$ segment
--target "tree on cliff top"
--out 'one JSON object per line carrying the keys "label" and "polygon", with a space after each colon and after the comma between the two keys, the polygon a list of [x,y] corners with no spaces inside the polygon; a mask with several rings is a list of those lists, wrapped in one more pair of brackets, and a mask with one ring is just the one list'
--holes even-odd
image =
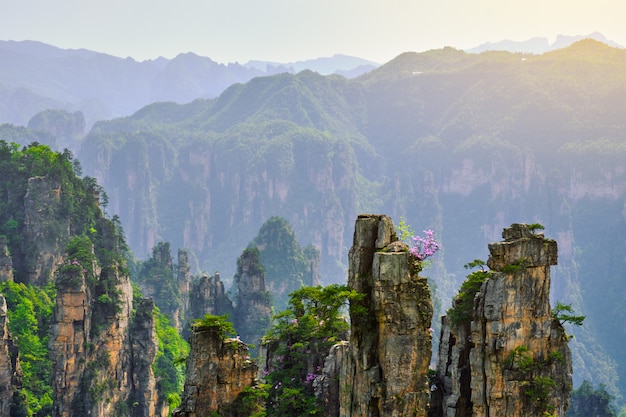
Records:
{"label": "tree on cliff top", "polygon": [[311,271],[311,260],[307,256],[319,256],[319,253],[310,250],[304,251],[298,242],[292,227],[286,219],[274,216],[267,220],[261,227],[257,235],[250,245],[258,248],[261,260],[266,272],[266,282],[268,290],[272,293],[276,309],[280,311],[287,307],[288,294],[305,285],[312,285],[313,275],[316,271]]}
{"label": "tree on cliff top", "polygon": [[143,292],[155,299],[155,303],[160,310],[164,314],[171,320],[175,319],[174,315],[182,306],[180,290],[174,270],[174,266],[169,242],[160,242],[153,248],[151,257],[143,263],[137,275],[136,280]]}
{"label": "tree on cliff top", "polygon": [[343,311],[349,300],[361,299],[363,295],[343,285],[334,284],[326,287],[303,287],[291,293],[288,309],[274,316],[272,326],[262,341],[268,348],[268,362],[264,371],[269,388],[267,403],[267,416],[287,416],[322,415],[322,409],[314,393],[313,382],[320,374],[331,346],[341,340],[346,340],[349,326]]}

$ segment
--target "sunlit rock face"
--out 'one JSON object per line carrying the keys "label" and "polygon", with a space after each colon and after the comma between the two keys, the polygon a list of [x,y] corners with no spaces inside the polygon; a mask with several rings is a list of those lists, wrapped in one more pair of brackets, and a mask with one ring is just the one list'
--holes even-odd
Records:
{"label": "sunlit rock face", "polygon": [[206,416],[215,414],[224,415],[231,415],[223,412],[231,407],[244,388],[256,385],[257,365],[251,361],[248,348],[246,344],[237,339],[224,338],[214,327],[206,327],[196,326],[193,330],[189,340],[191,349],[187,361],[187,372],[181,406],[172,413],[177,417],[185,417]]}
{"label": "sunlit rock face", "polygon": [[364,294],[363,302],[351,304],[351,334],[349,347],[340,374],[340,416],[427,416],[429,398],[427,377],[432,341],[430,330],[433,308],[426,279],[418,276],[419,268],[415,268],[407,246],[397,241],[392,219],[383,215],[360,215],[355,224],[354,242],[349,254],[350,265],[348,283],[350,287]]}
{"label": "sunlit rock face", "polygon": [[545,412],[564,417],[569,404],[569,397],[572,386],[572,362],[565,332],[558,320],[554,319],[550,306],[550,266],[557,264],[557,245],[555,241],[534,233],[527,225],[514,224],[503,231],[503,242],[489,244],[490,255],[487,264],[492,269],[475,297],[471,321],[452,324],[444,317],[437,369],[437,383],[432,387],[435,392],[431,415],[444,417],[485,416],[535,417]]}
{"label": "sunlit rock face", "polygon": [[[94,255],[91,264],[81,263],[68,259],[57,273],[55,282],[57,291],[56,302],[50,328],[49,354],[52,365],[53,417],[125,415],[129,406],[133,406],[133,416],[162,416],[168,413],[168,404],[158,403],[152,366],[156,357],[157,345],[153,316],[154,304],[151,300],[137,300],[135,315],[133,319],[133,295],[129,276],[125,269],[113,258],[107,263],[100,265]],[[104,248],[112,253],[119,251],[111,227],[104,224],[103,238]],[[104,281],[111,286],[110,292],[114,297],[105,297],[100,292]],[[93,246],[88,250],[93,254]]]}

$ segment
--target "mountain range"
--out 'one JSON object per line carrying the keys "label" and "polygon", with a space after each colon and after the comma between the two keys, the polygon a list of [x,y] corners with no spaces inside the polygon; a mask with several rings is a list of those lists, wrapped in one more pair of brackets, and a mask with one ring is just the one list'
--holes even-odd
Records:
{"label": "mountain range", "polygon": [[[173,248],[189,248],[203,270],[219,270],[226,281],[234,274],[235,260],[270,216],[288,219],[303,246],[311,244],[321,253],[321,279],[326,283],[344,281],[352,225],[358,213],[386,213],[396,221],[403,219],[417,231],[433,229],[443,248],[426,273],[437,290],[441,315],[465,275],[463,264],[486,257],[487,243],[499,240],[500,230],[512,223],[540,223],[559,243],[559,265],[553,273],[553,300],[570,303],[587,318],[584,327],[571,329],[576,384],[585,379],[605,384],[621,402],[626,394],[626,355],[623,350],[626,285],[622,278],[626,270],[626,123],[621,110],[626,99],[626,51],[589,39],[539,55],[501,51],[470,53],[449,47],[421,53],[407,53],[355,78],[305,71],[257,77],[230,85],[213,98],[197,98],[184,103],[157,102],[133,111],[123,97],[133,92],[150,101],[148,82],[136,86],[129,74],[147,74],[188,61],[208,63],[202,58],[188,54],[178,60],[143,63],[115,58],[109,60],[88,51],[65,51],[77,64],[70,69],[74,80],[99,79],[83,86],[93,98],[96,88],[106,90],[106,97],[126,104],[129,116],[99,121],[85,112],[89,134],[72,142],[85,174],[96,177],[108,196],[103,207],[110,215],[119,215],[134,254],[143,259],[159,241],[169,241]],[[70,113],[57,110],[37,120],[36,129],[0,129],[0,139],[69,142],[65,137],[76,134]],[[107,84],[107,69],[130,68],[125,84]],[[11,110],[26,115],[37,101],[25,92],[24,106],[13,100]],[[74,100],[60,85],[40,79],[41,85]],[[28,73],[27,59],[14,50],[11,56]],[[2,94],[24,88],[4,80]],[[49,72],[66,72],[51,64]],[[242,72],[260,70],[238,65]]]}
{"label": "mountain range", "polygon": [[83,112],[88,126],[99,120],[129,115],[148,104],[157,101],[173,101],[179,103],[186,103],[198,98],[214,98],[230,85],[237,83],[244,83],[255,77],[311,69],[324,74],[337,73],[352,77],[375,68],[378,64],[358,58],[341,55],[291,63],[277,63],[252,61],[244,65],[237,63],[222,64],[190,52],[181,54],[172,59],[161,58],[139,62],[129,57],[125,59],[84,49],[74,50],[62,49],[39,42],[29,41],[0,41],[0,60],[3,64],[0,73],[0,122],[24,125],[39,111],[51,108]]}
{"label": "mountain range", "polygon": [[547,37],[536,37],[523,41],[519,41],[505,40],[493,43],[487,42],[472,48],[466,50],[466,52],[477,53],[496,50],[514,52],[537,54],[541,54],[550,51],[567,47],[575,42],[584,39],[593,39],[613,47],[620,48],[624,46],[608,39],[602,34],[598,32],[594,32],[587,35],[558,35],[555,41],[551,43]]}
{"label": "mountain range", "polygon": [[[73,112],[81,110],[86,120],[86,127],[91,127],[96,121],[130,115],[145,105],[158,101],[171,101],[181,104],[200,98],[215,98],[229,86],[236,83],[244,83],[255,77],[312,70],[322,75],[339,74],[351,79],[376,68],[381,64],[359,58],[340,54],[332,56],[287,63],[264,61],[250,61],[244,64],[236,63],[223,64],[190,52],[182,53],[171,59],[162,57],[139,62],[130,57],[122,58],[84,49],[63,49],[37,41],[16,41],[0,40],[0,60],[3,64],[0,73],[0,122],[26,126],[31,118],[40,111],[52,108]],[[473,53],[495,50],[540,54],[552,50],[566,47],[579,40],[586,38],[594,39],[615,47],[620,47],[597,32],[584,36],[571,36],[559,35],[552,44],[545,38],[533,38],[523,42],[505,40],[500,42],[482,44],[466,51]]]}

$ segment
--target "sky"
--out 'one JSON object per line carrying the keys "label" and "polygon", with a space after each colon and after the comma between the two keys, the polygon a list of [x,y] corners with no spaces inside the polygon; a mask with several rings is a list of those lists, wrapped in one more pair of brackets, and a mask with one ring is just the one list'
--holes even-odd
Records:
{"label": "sky", "polygon": [[387,62],[403,52],[412,51],[418,52],[450,46],[460,49],[468,49],[484,43],[505,40],[523,41],[535,37],[545,37],[552,43],[558,35],[585,35],[596,31],[621,45],[626,45],[626,3],[613,0],[530,0],[520,1],[496,0],[170,0],[0,0],[0,40],[36,40],[66,49],[87,49],[126,58],[130,56],[137,60],[153,59],[161,56],[172,58],[180,53],[193,52],[222,63],[257,61],[291,62],[340,54],[355,56],[379,63]]}

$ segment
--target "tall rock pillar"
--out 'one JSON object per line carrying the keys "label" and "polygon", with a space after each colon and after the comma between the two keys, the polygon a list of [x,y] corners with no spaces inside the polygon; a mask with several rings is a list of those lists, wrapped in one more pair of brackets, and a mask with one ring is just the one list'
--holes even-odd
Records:
{"label": "tall rock pillar", "polygon": [[565,332],[559,321],[553,317],[550,306],[550,266],[557,263],[557,245],[555,241],[535,233],[525,224],[515,224],[503,231],[504,241],[489,244],[490,255],[487,264],[491,270],[475,296],[470,317],[466,322],[452,323],[444,319],[437,371],[441,402],[431,410],[431,415],[439,417],[515,417],[564,416],[569,404],[569,397],[572,386],[572,362]]}
{"label": "tall rock pillar", "polygon": [[483,285],[475,303],[475,316],[471,329],[475,346],[469,355],[472,366],[472,398],[475,416],[487,416],[534,417],[546,412],[564,416],[569,404],[569,397],[572,386],[571,356],[563,326],[552,316],[549,297],[550,289],[550,266],[557,264],[557,242],[530,231],[524,224],[514,224],[503,231],[504,241],[490,244],[488,265],[494,273]]}
{"label": "tall rock pillar", "polygon": [[234,320],[235,327],[243,341],[259,347],[261,339],[269,327],[271,315],[271,304],[269,292],[266,289],[265,276],[265,272],[261,263],[258,249],[254,248],[246,248],[237,261],[237,272],[234,278],[237,285],[238,297]]}
{"label": "tall rock pillar", "polygon": [[354,416],[364,417],[427,416],[429,397],[427,375],[431,352],[431,338],[430,330],[433,308],[426,279],[418,276],[419,271],[406,245],[397,240],[391,219],[383,215],[360,215],[355,224],[354,242],[349,254],[349,270],[348,285],[364,295],[362,301],[351,303],[350,312],[352,326],[348,353],[342,368],[340,378],[340,414],[347,417]]}
{"label": "tall rock pillar", "polygon": [[189,341],[191,349],[187,361],[187,367],[185,383],[181,406],[173,411],[172,415],[176,417],[197,417],[213,415],[232,416],[238,414],[232,410],[240,393],[247,387],[256,386],[257,365],[251,361],[248,346],[237,338],[224,338],[217,326],[205,325],[194,325],[192,329],[192,333]]}

